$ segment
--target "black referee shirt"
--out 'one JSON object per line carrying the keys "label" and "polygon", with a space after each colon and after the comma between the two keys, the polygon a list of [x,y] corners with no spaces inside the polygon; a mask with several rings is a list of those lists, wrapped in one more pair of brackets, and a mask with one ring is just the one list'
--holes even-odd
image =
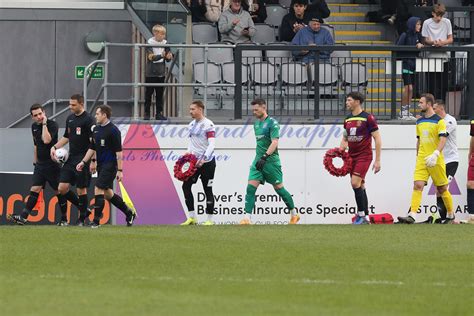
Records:
{"label": "black referee shirt", "polygon": [[107,124],[102,126],[100,125],[95,126],[93,133],[93,145],[90,147],[96,151],[97,165],[99,167],[107,165],[108,166],[117,166],[117,157],[116,153],[122,151],[121,138],[121,132],[110,120]]}
{"label": "black referee shirt", "polygon": [[70,156],[84,156],[90,146],[90,139],[92,136],[92,127],[94,124],[92,117],[90,116],[88,112],[84,111],[81,115],[77,115],[73,114],[69,115],[66,122],[66,128],[63,136],[69,139],[69,152]]}
{"label": "black referee shirt", "polygon": [[43,128],[42,123],[38,124],[39,123],[33,123],[31,127],[34,145],[36,146],[37,150],[37,162],[40,163],[53,162],[50,156],[50,151],[54,144],[56,144],[58,140],[58,125],[55,121],[47,120],[46,126],[50,134],[52,139],[49,144],[45,144],[42,139],[42,134]]}

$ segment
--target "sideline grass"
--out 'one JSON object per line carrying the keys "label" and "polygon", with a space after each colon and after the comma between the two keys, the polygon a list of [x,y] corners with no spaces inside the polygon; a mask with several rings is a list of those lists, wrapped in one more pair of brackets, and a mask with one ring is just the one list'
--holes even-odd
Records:
{"label": "sideline grass", "polygon": [[96,230],[74,227],[31,226],[27,227],[0,226],[0,300],[2,315],[269,315],[474,315],[474,225],[387,225],[354,227],[349,225],[300,225],[296,226],[223,226],[207,227],[149,226],[132,228],[104,226]]}

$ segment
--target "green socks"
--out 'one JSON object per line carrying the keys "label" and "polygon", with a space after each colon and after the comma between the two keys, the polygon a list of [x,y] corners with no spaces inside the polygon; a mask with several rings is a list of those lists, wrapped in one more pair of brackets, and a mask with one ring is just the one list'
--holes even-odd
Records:
{"label": "green socks", "polygon": [[276,192],[283,200],[288,209],[291,210],[295,208],[294,203],[291,194],[283,187],[275,190]]}

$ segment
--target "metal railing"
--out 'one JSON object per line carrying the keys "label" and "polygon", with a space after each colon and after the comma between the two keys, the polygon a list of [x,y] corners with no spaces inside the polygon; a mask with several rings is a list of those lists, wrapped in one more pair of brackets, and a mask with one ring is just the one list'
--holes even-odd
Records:
{"label": "metal railing", "polygon": [[[405,62],[413,60],[413,84],[416,88],[414,95],[426,92],[434,94],[436,98],[446,99],[447,108],[463,115],[473,115],[473,107],[468,105],[467,101],[473,98],[474,68],[473,59],[474,47],[462,46],[417,49],[405,46],[351,46],[347,45],[337,46],[304,46],[272,45],[268,46],[246,45],[237,45],[235,49],[235,82],[241,82],[245,84],[235,86],[234,119],[240,119],[244,115],[251,115],[249,104],[253,98],[262,97],[268,100],[270,113],[279,116],[309,116],[317,119],[321,116],[344,116],[344,95],[351,90],[363,91],[368,96],[366,106],[380,114],[381,118],[392,119],[397,118],[397,110],[401,105],[403,82],[403,70]],[[315,56],[310,64],[304,64],[295,60],[289,55],[297,54],[303,50],[308,51]],[[440,53],[457,53],[465,53],[462,58],[458,57],[436,58],[425,54]],[[343,55],[346,57],[333,57],[323,60],[319,54],[324,51],[332,51],[332,55]],[[271,57],[273,52],[287,53],[288,57]],[[243,77],[246,65],[250,68],[247,77]],[[379,56],[369,57],[363,55],[368,52]],[[406,57],[406,53],[420,56]]]}
{"label": "metal railing", "polygon": [[[107,89],[111,87],[133,87],[132,100],[133,98],[133,118],[137,120],[140,116],[139,105],[140,93],[139,89],[142,87],[153,87],[157,86],[170,87],[191,87],[196,88],[201,87],[207,90],[210,87],[235,87],[235,84],[217,83],[208,83],[208,73],[204,72],[204,77],[203,82],[193,82],[183,83],[183,76],[184,60],[182,57],[177,64],[178,68],[178,83],[146,83],[140,81],[140,65],[141,49],[149,47],[164,47],[175,48],[179,51],[178,56],[184,56],[184,49],[188,48],[203,49],[206,56],[208,52],[209,47],[216,48],[224,48],[235,47],[231,45],[220,44],[214,45],[198,45],[176,44],[157,45],[143,44],[113,43],[105,43],[105,50],[104,59],[105,67],[104,82],[101,88],[104,88],[104,103],[107,103],[108,99]],[[134,81],[130,83],[126,82],[119,83],[117,82],[109,82],[107,74],[109,70],[108,62],[109,48],[112,47],[129,47],[133,49],[133,74]],[[207,69],[208,62],[206,57],[204,64],[204,69]],[[207,99],[207,92],[204,97],[205,103]],[[182,91],[179,91],[178,96],[182,95]],[[84,82],[88,79],[84,78]]]}

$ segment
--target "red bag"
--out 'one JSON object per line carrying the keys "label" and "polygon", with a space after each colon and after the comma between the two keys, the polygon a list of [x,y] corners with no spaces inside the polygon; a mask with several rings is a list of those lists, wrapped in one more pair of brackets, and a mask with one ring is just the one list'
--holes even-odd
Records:
{"label": "red bag", "polygon": [[[375,214],[369,215],[369,219],[371,224],[393,224],[394,222],[394,220],[391,214],[387,213],[384,213],[380,214]],[[356,216],[355,216],[352,218],[352,222],[354,222],[356,218]]]}
{"label": "red bag", "polygon": [[380,214],[375,214],[369,215],[369,217],[371,224],[393,224],[394,222],[394,220],[391,214],[387,213],[384,213]]}

